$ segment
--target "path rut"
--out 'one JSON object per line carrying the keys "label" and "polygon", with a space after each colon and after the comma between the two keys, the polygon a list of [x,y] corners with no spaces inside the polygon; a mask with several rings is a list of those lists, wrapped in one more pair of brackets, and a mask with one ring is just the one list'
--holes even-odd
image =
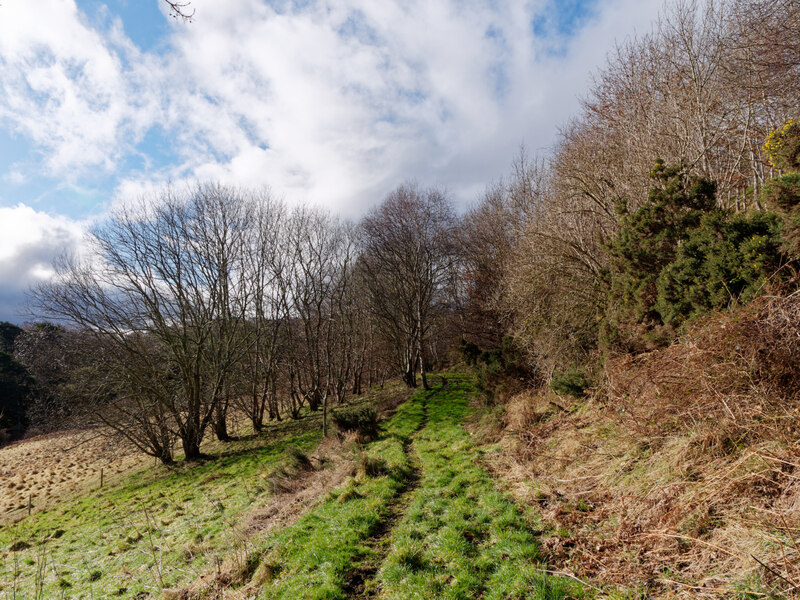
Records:
{"label": "path rut", "polygon": [[368,540],[364,542],[365,550],[361,564],[348,574],[345,589],[348,598],[356,600],[373,600],[378,598],[380,590],[376,576],[389,550],[388,545],[393,529],[405,513],[412,500],[414,493],[419,486],[422,474],[422,465],[413,443],[416,436],[428,424],[428,403],[431,398],[446,388],[448,384],[446,377],[441,376],[441,385],[426,396],[423,402],[424,417],[417,430],[404,441],[403,450],[409,460],[410,467],[409,474],[406,478],[395,499],[388,508],[387,513]]}

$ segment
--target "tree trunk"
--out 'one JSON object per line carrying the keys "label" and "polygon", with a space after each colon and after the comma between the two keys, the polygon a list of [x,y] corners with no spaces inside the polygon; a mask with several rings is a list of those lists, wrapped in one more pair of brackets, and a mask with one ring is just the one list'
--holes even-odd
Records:
{"label": "tree trunk", "polygon": [[323,399],[322,403],[323,409],[323,437],[327,437],[328,433],[328,399],[326,394]]}
{"label": "tree trunk", "polygon": [[354,395],[362,395],[362,371],[358,371],[354,376],[352,391]]}
{"label": "tree trunk", "polygon": [[223,442],[231,440],[227,427],[227,412],[229,404],[229,400],[227,398],[223,401],[218,401],[214,410],[215,411],[214,418],[214,431],[218,440]]}
{"label": "tree trunk", "polygon": [[417,309],[417,333],[416,337],[417,347],[417,352],[422,382],[424,391],[430,390],[427,380],[424,358],[424,342],[423,338],[424,332],[421,307],[418,304]]}
{"label": "tree trunk", "polygon": [[174,460],[171,448],[168,445],[154,444],[152,446],[152,455],[162,463],[163,465],[168,466],[174,464]]}
{"label": "tree trunk", "polygon": [[200,459],[202,456],[200,449],[199,441],[194,439],[187,438],[183,438],[182,442],[185,458],[188,461],[194,461]]}
{"label": "tree trunk", "polygon": [[424,365],[424,361],[422,353],[422,349],[420,346],[419,360],[420,370],[423,389],[427,391],[431,389],[428,383],[425,369]]}
{"label": "tree trunk", "polygon": [[407,347],[405,352],[404,363],[404,370],[402,378],[408,387],[413,388],[417,388],[416,375],[416,358],[410,347]]}

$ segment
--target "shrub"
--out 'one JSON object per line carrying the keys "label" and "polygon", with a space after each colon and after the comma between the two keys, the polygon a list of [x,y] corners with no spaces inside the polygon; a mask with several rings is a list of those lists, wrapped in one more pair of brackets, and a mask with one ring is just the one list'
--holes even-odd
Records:
{"label": "shrub", "polygon": [[728,305],[733,301],[750,302],[785,259],[781,250],[780,218],[773,212],[759,212],[733,215],[724,211],[716,210],[704,216],[698,227],[689,232],[688,238],[680,245],[675,259],[663,269],[658,278],[656,308],[663,322],[676,327],[687,319]]}
{"label": "shrub", "polygon": [[468,342],[462,338],[459,344],[458,349],[463,359],[468,366],[475,366],[481,354],[481,350],[479,346],[473,342]]}
{"label": "shrub", "polygon": [[657,282],[662,270],[674,260],[679,246],[691,230],[698,226],[704,214],[714,210],[716,205],[714,183],[704,178],[691,177],[682,165],[667,167],[659,159],[649,174],[654,183],[649,193],[647,203],[630,213],[626,203],[620,203],[617,210],[621,220],[619,232],[607,246],[610,260],[607,312],[602,341],[607,345],[623,351],[641,350],[650,342],[661,337],[659,330],[664,324],[656,308],[657,296]]}
{"label": "shrub", "polygon": [[789,119],[784,125],[775,129],[769,133],[764,142],[764,151],[770,163],[774,168],[785,171],[796,171],[800,169],[800,123],[795,122],[793,119]]}
{"label": "shrub", "polygon": [[564,371],[554,371],[551,379],[550,386],[553,391],[560,395],[568,395],[576,398],[580,398],[584,396],[587,389],[592,386],[592,381],[584,371],[576,367],[573,367]]}
{"label": "shrub", "polygon": [[332,416],[334,423],[341,432],[357,432],[361,441],[375,439],[379,433],[379,423],[377,411],[374,407],[360,407],[333,411]]}
{"label": "shrub", "polygon": [[607,247],[611,261],[606,317],[601,340],[607,348],[627,352],[635,352],[670,343],[680,326],[688,319],[727,306],[735,301],[749,302],[787,259],[781,248],[781,220],[775,212],[764,211],[747,214],[737,214],[717,207],[714,184],[706,179],[689,177],[682,167],[666,167],[659,161],[651,173],[655,183],[645,204],[630,214],[623,204],[620,209],[621,221],[619,233]]}
{"label": "shrub", "polygon": [[767,137],[764,144],[765,153],[772,166],[783,171],[782,176],[771,179],[763,186],[760,198],[769,208],[777,212],[783,218],[783,235],[787,250],[794,259],[800,256],[800,172],[800,124],[791,119],[782,126],[772,131]]}
{"label": "shrub", "polygon": [[762,189],[761,199],[768,207],[776,212],[783,218],[783,237],[786,249],[794,259],[800,255],[800,174],[792,173],[784,176],[774,178],[767,182]]}

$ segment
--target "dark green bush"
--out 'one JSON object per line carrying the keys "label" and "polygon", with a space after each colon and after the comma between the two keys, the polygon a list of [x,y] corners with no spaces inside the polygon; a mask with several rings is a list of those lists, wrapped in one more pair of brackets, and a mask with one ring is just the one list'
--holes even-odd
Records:
{"label": "dark green bush", "polygon": [[338,429],[342,432],[358,432],[360,440],[374,439],[378,436],[379,430],[379,423],[377,411],[375,408],[367,406],[366,407],[352,408],[344,409],[332,412],[332,418]]}
{"label": "dark green bush", "polygon": [[551,379],[550,386],[553,391],[560,395],[568,395],[576,398],[580,398],[584,396],[586,391],[593,383],[585,371],[576,367],[573,367],[564,371],[554,371]]}
{"label": "dark green bush", "polygon": [[661,273],[676,257],[679,245],[688,237],[690,231],[699,225],[704,214],[714,210],[716,205],[714,183],[706,179],[690,176],[682,165],[667,167],[659,159],[649,174],[654,183],[646,203],[631,213],[626,203],[621,203],[618,208],[621,224],[618,234],[607,246],[610,260],[608,297],[606,317],[602,334],[605,345],[624,351],[639,350],[655,339],[660,339],[663,322],[657,308],[657,282]]}
{"label": "dark green bush", "polygon": [[781,249],[781,220],[776,213],[762,211],[744,215],[717,208],[713,183],[705,179],[690,177],[682,167],[666,167],[659,161],[651,173],[655,183],[645,204],[630,214],[624,204],[620,207],[621,225],[618,234],[607,246],[610,258],[609,281],[606,316],[602,329],[602,345],[617,351],[634,352],[668,343],[673,339],[680,325],[690,318],[727,306],[735,301],[746,302],[752,299],[787,259]]}
{"label": "dark green bush", "polygon": [[776,212],[783,218],[783,229],[782,233],[786,249],[793,259],[800,256],[800,173],[791,173],[781,177],[777,177],[767,182],[762,189],[760,198],[768,207]]}
{"label": "dark green bush", "polygon": [[688,238],[680,245],[675,259],[663,269],[658,279],[656,308],[663,322],[676,327],[687,319],[728,305],[733,301],[748,302],[762,289],[766,281],[780,266],[785,259],[781,251],[780,218],[773,212],[755,212],[751,214],[735,214],[716,210],[704,216],[699,226],[689,232]]}
{"label": "dark green bush", "polygon": [[468,342],[462,338],[459,344],[458,349],[463,359],[468,366],[475,366],[481,354],[481,350],[479,346],[473,342]]}

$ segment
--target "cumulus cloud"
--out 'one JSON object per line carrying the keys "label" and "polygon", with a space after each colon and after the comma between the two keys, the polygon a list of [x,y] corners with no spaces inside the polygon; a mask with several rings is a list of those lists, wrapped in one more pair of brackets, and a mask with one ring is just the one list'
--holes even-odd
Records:
{"label": "cumulus cloud", "polygon": [[[123,23],[99,2],[5,0],[0,11],[0,126],[31,145],[35,157],[3,166],[3,180],[13,186],[25,185],[43,172],[59,185],[78,184],[103,172],[119,199],[148,193],[166,184],[208,180],[247,186],[267,185],[291,202],[314,202],[355,218],[405,179],[446,186],[460,204],[470,203],[488,182],[505,172],[521,142],[532,152],[548,151],[558,129],[575,111],[591,75],[618,38],[648,30],[663,0],[585,0],[583,12],[566,14],[560,0],[514,2],[443,0],[314,0],[307,2],[252,0],[192,0],[197,17],[190,25],[174,19],[166,39],[145,52],[125,36]],[[42,262],[58,248],[75,243],[76,222],[21,206],[4,209],[25,222],[31,237],[13,242],[13,258],[0,258],[0,284],[6,291],[3,306],[28,282],[47,273]]]}
{"label": "cumulus cloud", "polygon": [[136,180],[214,179],[245,185],[268,183],[292,200],[310,200],[356,216],[406,177],[449,186],[460,199],[503,171],[521,142],[534,149],[551,145],[556,127],[574,111],[590,70],[599,64],[615,39],[648,27],[662,0],[606,0],[591,4],[574,27],[560,28],[552,23],[561,6],[553,0],[514,3],[407,0],[319,0],[301,3],[254,0],[195,0],[196,18],[192,24],[174,23],[169,41],[157,51],[143,52],[124,36],[122,24],[108,17],[103,27],[90,23],[73,0],[10,1],[0,22],[0,120],[33,141],[44,155],[46,169],[59,177],[75,177],[94,169],[116,170],[154,126],[167,138],[174,159],[139,171],[119,173],[120,194]]}
{"label": "cumulus cloud", "polygon": [[597,67],[618,37],[647,28],[662,0],[613,0],[599,3],[576,31],[534,31],[533,22],[557,9],[558,3],[541,0],[524,3],[395,1],[337,0],[270,5],[259,0],[224,2],[198,0],[195,24],[175,29],[168,78],[173,84],[165,126],[177,134],[185,161],[173,177],[185,175],[248,184],[267,182],[293,199],[310,200],[356,216],[407,177],[448,186],[462,202],[506,168],[520,142],[536,150],[551,146],[557,126],[576,110],[591,69]]}
{"label": "cumulus cloud", "polygon": [[124,35],[119,21],[112,22],[103,30],[90,25],[73,0],[38,0],[34,2],[14,0],[3,4],[0,24],[0,122],[17,134],[29,138],[44,155],[44,171],[61,178],[77,178],[91,169],[111,170],[154,121],[159,109],[156,82],[149,64],[157,58],[140,53]]}
{"label": "cumulus cloud", "polygon": [[48,279],[53,275],[52,264],[54,258],[62,252],[75,252],[79,250],[86,224],[63,217],[49,215],[24,204],[19,204],[12,207],[0,207],[0,320],[16,322],[24,320],[23,307],[24,295],[31,285]]}

